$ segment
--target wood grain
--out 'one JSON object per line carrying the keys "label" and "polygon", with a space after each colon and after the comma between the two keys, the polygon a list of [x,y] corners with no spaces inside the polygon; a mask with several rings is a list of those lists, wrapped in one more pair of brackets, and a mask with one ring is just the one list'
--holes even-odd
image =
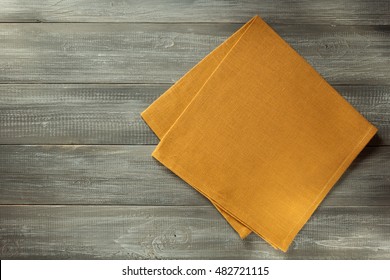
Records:
{"label": "wood grain", "polygon": [[[0,259],[390,259],[390,0],[311,0],[242,0],[159,1],[147,0],[45,0],[0,0]],[[140,118],[139,113],[155,100],[174,82],[255,14],[262,17],[359,111],[379,129],[378,133],[348,169],[297,237],[287,254],[275,250],[254,233],[243,241],[204,197],[151,157],[151,153],[158,141],[156,137]]]}
{"label": "wood grain", "polygon": [[[209,201],[150,156],[155,146],[79,146],[35,146],[7,145],[0,148],[0,204],[88,204],[113,205],[210,205]],[[326,206],[390,206],[390,147],[371,147],[364,150],[357,158],[323,202]]]}
{"label": "wood grain", "polygon": [[209,206],[161,207],[151,207],[123,206],[119,207],[87,206],[0,206],[0,251],[1,259],[168,259],[379,259],[388,258],[390,251],[390,207],[320,207],[296,238],[287,253],[275,250],[254,233],[242,241],[215,209]]}
{"label": "wood grain", "polygon": [[[142,119],[139,114],[145,109],[167,89],[170,85],[108,84],[0,84],[0,144],[158,144],[158,139]],[[336,86],[337,90],[360,112],[380,130],[369,145],[390,145],[390,86]]]}
{"label": "wood grain", "polygon": [[244,22],[257,13],[268,21],[291,24],[309,24],[313,23],[338,24],[353,24],[382,25],[390,23],[390,14],[389,1],[385,0],[329,0],[325,2],[320,0],[277,0],[231,0],[227,1],[215,0],[202,1],[182,0],[155,1],[151,0],[129,0],[125,1],[117,0],[106,1],[102,0],[48,0],[44,1],[34,0],[0,0],[0,21],[5,22],[129,22]]}
{"label": "wood grain", "polygon": [[[89,23],[55,24],[51,23],[33,24],[13,24],[5,23],[0,26],[0,83],[173,83],[242,25],[240,24],[169,24]],[[390,84],[390,29],[385,26],[345,26],[311,25],[272,25],[278,33],[302,55],[307,59],[310,64],[332,84],[358,84],[365,85]]]}
{"label": "wood grain", "polygon": [[0,144],[158,144],[158,139],[141,118],[140,113],[170,86],[162,84],[163,85],[93,84],[2,84],[0,88]]}

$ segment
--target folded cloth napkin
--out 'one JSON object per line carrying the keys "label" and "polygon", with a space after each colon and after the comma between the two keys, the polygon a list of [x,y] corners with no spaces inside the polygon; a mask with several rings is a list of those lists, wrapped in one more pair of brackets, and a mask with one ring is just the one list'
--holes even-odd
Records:
{"label": "folded cloth napkin", "polygon": [[152,156],[209,199],[238,233],[243,238],[253,231],[276,248],[286,251],[294,238],[310,217],[332,187],[376,132],[376,128],[370,123],[345,100],[295,51],[260,18],[255,16],[235,33],[194,67],[144,111],[141,116],[161,141],[153,152]]}

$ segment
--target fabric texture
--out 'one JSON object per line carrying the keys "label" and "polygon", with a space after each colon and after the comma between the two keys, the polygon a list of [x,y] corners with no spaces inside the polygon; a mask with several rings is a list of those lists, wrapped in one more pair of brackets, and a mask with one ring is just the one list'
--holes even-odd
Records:
{"label": "fabric texture", "polygon": [[295,237],[336,182],[378,130],[358,112],[332,87],[289,45],[259,17],[255,16],[247,23],[194,67],[145,110],[141,116],[161,141],[153,152],[152,156],[209,199],[241,237],[245,238],[252,231],[275,247],[285,252]]}

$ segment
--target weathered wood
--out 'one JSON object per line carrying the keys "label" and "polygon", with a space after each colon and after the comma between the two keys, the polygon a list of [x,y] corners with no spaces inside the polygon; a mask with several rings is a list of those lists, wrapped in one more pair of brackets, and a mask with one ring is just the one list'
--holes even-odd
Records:
{"label": "weathered wood", "polygon": [[352,24],[371,24],[382,25],[390,23],[390,15],[389,0],[345,0],[341,1],[335,0],[326,1],[316,0],[312,1],[306,0],[275,0],[231,0],[227,1],[213,0],[203,1],[181,0],[158,1],[148,0],[129,0],[125,1],[115,0],[108,1],[100,0],[48,0],[44,1],[34,0],[0,0],[0,22],[18,22],[22,21],[41,22],[221,22],[243,22],[257,13],[269,21],[292,24],[303,23]]}
{"label": "weathered wood", "polygon": [[[95,204],[118,205],[210,205],[209,201],[162,165],[150,156],[155,146],[38,146],[2,145],[0,151],[0,204]],[[354,162],[324,201],[323,204],[329,206],[358,206],[381,205],[390,206],[390,147],[367,147]]]}
{"label": "weathered wood", "polygon": [[[193,259],[390,259],[390,145],[390,130],[390,0],[330,0],[325,3],[320,0],[264,0],[194,1],[82,0],[0,0],[0,136],[0,167],[0,259]],[[260,238],[253,234],[243,241],[204,197],[156,161],[150,155],[155,146],[128,146],[111,144],[157,144],[157,139],[138,115],[183,74],[255,14],[259,14],[300,53],[356,108],[379,129],[378,134],[342,177],[298,236],[287,254],[275,250]],[[95,144],[90,146],[62,145],[58,144]],[[57,144],[53,146],[23,144]]]}
{"label": "weathered wood", "polygon": [[[44,23],[40,24],[13,24],[5,23],[0,26],[0,83],[173,83],[201,59],[241,26],[241,24],[168,24],[91,23],[53,24]],[[390,84],[390,31],[388,26],[358,26],[292,25],[272,25],[280,35],[284,38],[300,53],[332,84]]]}
{"label": "weathered wood", "polygon": [[[105,84],[0,84],[0,144],[158,144],[158,139],[141,118],[140,113],[146,108],[167,89],[169,85]],[[350,103],[379,129],[378,133],[369,145],[390,145],[390,86],[336,86],[336,88]]]}
{"label": "weathered wood", "polygon": [[141,118],[140,113],[170,86],[166,85],[138,85],[112,84],[108,85],[102,84],[24,84],[20,85],[4,84],[0,86],[0,144],[154,144],[158,143],[158,139]]}
{"label": "weathered wood", "polygon": [[274,249],[259,237],[253,234],[243,241],[212,206],[194,207],[178,207],[80,206],[0,206],[0,259],[7,259],[145,259],[386,259],[390,257],[390,207],[320,207],[299,234],[286,254]]}

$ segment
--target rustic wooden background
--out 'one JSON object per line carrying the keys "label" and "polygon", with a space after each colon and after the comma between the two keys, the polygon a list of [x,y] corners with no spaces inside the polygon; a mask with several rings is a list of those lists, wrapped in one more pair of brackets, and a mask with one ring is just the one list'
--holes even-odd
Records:
{"label": "rustic wooden background", "polygon": [[[204,259],[390,259],[390,0],[293,0],[274,1],[236,0],[173,0],[163,1],[141,0],[0,0],[0,255],[0,259]],[[379,128],[379,132],[344,175],[297,237],[287,254],[275,250],[255,234],[242,241],[209,202],[150,156],[158,140],[138,114],[196,63],[255,14],[259,14],[321,73],[346,99]]]}

